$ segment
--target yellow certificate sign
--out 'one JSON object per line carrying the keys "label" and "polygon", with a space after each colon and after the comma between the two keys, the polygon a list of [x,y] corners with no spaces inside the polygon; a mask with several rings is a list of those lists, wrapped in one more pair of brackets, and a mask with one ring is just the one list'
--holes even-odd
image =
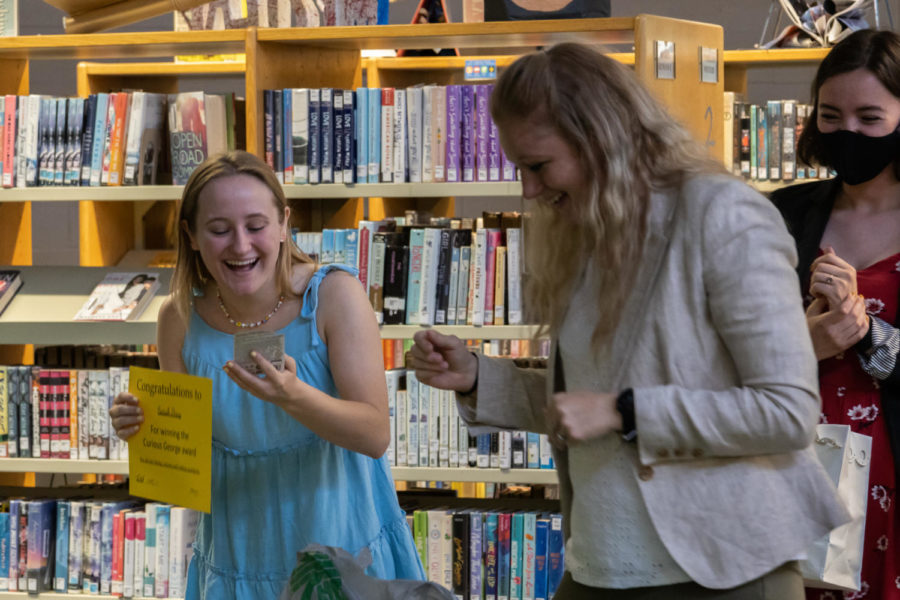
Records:
{"label": "yellow certificate sign", "polygon": [[139,399],[145,418],[137,434],[129,439],[129,490],[132,495],[173,504],[209,513],[211,489],[211,445],[212,379],[136,367],[129,367],[129,392]]}

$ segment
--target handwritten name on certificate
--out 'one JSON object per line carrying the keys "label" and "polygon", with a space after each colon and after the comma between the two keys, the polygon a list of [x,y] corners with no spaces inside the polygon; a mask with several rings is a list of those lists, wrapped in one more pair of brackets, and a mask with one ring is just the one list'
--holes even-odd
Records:
{"label": "handwritten name on certificate", "polygon": [[211,451],[212,379],[136,367],[129,367],[129,392],[138,398],[144,414],[144,420],[138,432],[129,441],[129,490],[132,495],[169,503],[209,513],[211,489]]}

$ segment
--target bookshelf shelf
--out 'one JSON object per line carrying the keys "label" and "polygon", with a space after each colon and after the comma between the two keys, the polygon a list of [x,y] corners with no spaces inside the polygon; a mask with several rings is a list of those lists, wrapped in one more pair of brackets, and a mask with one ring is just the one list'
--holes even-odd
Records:
{"label": "bookshelf shelf", "polygon": [[558,484],[557,471],[550,469],[513,469],[507,470],[484,468],[439,468],[417,467],[392,467],[392,474],[395,481],[453,481],[534,484]]}
{"label": "bookshelf shelf", "polygon": [[[547,469],[517,469],[503,470],[499,469],[469,468],[392,467],[393,478],[398,481],[452,481],[539,484],[554,484],[558,482],[555,470]],[[14,473],[31,472],[37,473],[76,474],[97,473],[123,475],[128,475],[128,462],[120,460],[79,460],[57,459],[6,458],[0,460],[0,472]]]}
{"label": "bookshelf shelf", "polygon": [[765,50],[761,49],[729,50],[724,50],[724,61],[726,66],[742,66],[746,67],[759,66],[783,66],[807,64],[816,64],[826,56],[829,50],[828,48],[797,48],[795,49],[777,49]]}
{"label": "bookshelf shelf", "polygon": [[[441,333],[453,335],[463,339],[528,339],[533,337],[538,326],[532,325],[510,325],[477,327],[473,326],[451,325],[443,326],[439,325],[430,328]],[[429,329],[418,325],[381,325],[380,330],[382,339],[410,339],[417,331]]]}
{"label": "bookshelf shelf", "polygon": [[[386,197],[395,198],[488,197],[521,196],[521,186],[520,182],[487,182],[483,183],[400,183],[354,184],[286,185],[283,190],[289,199],[343,199],[365,197]],[[183,187],[170,185],[150,186],[84,187],[37,187],[4,189],[0,190],[0,202],[107,201],[138,202],[164,200],[177,200],[181,198]]]}
{"label": "bookshelf shelf", "polygon": [[94,473],[128,475],[128,462],[117,460],[87,460],[24,458],[5,458],[0,460],[0,472],[13,473],[22,473],[26,472],[64,474],[81,474]]}
{"label": "bookshelf shelf", "polygon": [[[18,600],[29,599],[52,600],[68,600],[74,597],[84,600],[106,600],[116,597],[111,595],[99,595],[83,594],[79,592],[74,594],[45,592],[39,593],[13,592],[0,592],[0,600]],[[154,600],[153,598],[135,597],[131,600]]]}
{"label": "bookshelf shelf", "polygon": [[[5,344],[32,344],[45,345],[68,344],[154,344],[156,339],[156,320],[159,309],[167,294],[172,271],[168,268],[139,266],[131,264],[137,260],[132,258],[128,265],[122,264],[115,267],[22,267],[23,286],[0,317],[0,340]],[[97,283],[110,271],[143,270],[150,269],[161,273],[161,289],[138,320],[125,322],[77,322],[70,320],[84,303]],[[436,330],[466,339],[526,339],[534,336],[535,325],[517,326],[437,326]],[[381,337],[386,339],[409,338],[422,327],[411,325],[390,325],[381,327]],[[140,256],[150,256],[155,251],[145,251]]]}

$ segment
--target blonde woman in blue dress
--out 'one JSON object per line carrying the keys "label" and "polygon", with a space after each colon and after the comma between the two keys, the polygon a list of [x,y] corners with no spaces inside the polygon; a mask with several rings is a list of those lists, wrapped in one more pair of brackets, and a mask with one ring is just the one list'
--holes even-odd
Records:
{"label": "blonde woman in blue dress", "polygon": [[[367,573],[386,579],[424,579],[424,573],[396,494],[384,454],[389,440],[388,407],[379,332],[364,292],[350,268],[334,265],[319,267],[289,242],[289,206],[272,170],[257,157],[242,151],[212,157],[196,169],[185,188],[179,214],[178,254],[170,297],[161,308],[158,323],[158,350],[161,368],[213,379],[213,448],[211,513],[202,516],[188,577],[186,599],[276,599],[295,564],[297,552],[312,542],[343,548],[354,554],[368,547],[374,560]],[[248,330],[277,332],[285,335],[285,370],[278,371],[262,357],[256,357],[264,375],[256,378],[233,362],[233,334]],[[125,440],[137,432],[144,418],[136,398],[120,393],[110,412],[116,433]]]}

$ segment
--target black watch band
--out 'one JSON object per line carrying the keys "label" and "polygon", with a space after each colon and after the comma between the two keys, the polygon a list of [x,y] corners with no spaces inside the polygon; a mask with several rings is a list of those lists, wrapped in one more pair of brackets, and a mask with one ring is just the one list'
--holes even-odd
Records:
{"label": "black watch band", "polygon": [[637,437],[634,401],[634,397],[632,388],[627,388],[620,392],[616,399],[616,409],[620,414],[622,418],[622,438],[626,441],[632,442]]}

